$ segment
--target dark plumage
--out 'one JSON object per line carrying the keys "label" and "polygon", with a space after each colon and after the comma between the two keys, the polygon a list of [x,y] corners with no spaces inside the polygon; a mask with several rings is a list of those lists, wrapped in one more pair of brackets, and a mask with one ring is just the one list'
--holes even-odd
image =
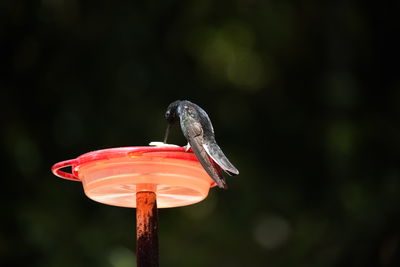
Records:
{"label": "dark plumage", "polygon": [[168,125],[165,137],[164,143],[166,143],[170,126],[179,121],[181,126],[182,131],[197,158],[203,167],[210,176],[217,184],[221,188],[227,189],[227,186],[221,170],[223,170],[229,175],[238,175],[239,172],[228,159],[224,154],[216,142],[212,124],[206,112],[197,105],[189,101],[183,100],[177,100],[169,105],[165,115]]}

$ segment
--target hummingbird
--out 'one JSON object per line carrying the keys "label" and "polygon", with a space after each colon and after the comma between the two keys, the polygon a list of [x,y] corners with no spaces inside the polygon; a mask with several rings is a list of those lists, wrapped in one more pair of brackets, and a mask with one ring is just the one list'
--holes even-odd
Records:
{"label": "hummingbird", "polygon": [[167,125],[164,141],[166,144],[170,127],[174,124],[179,121],[183,134],[188,142],[186,150],[192,149],[197,158],[210,177],[213,179],[220,188],[227,189],[227,185],[225,179],[222,175],[222,169],[231,176],[240,174],[235,166],[230,162],[216,142],[213,126],[206,112],[199,106],[187,100],[178,100],[173,102],[169,105],[165,114]]}

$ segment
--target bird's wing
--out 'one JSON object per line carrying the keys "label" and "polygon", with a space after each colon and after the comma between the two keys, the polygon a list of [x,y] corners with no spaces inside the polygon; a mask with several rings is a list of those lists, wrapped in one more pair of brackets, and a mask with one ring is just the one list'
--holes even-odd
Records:
{"label": "bird's wing", "polygon": [[192,149],[197,158],[203,167],[210,176],[217,184],[221,188],[227,189],[227,186],[225,180],[220,170],[218,170],[219,167],[214,164],[206,151],[203,146],[204,139],[203,136],[203,132],[202,127],[200,123],[191,119],[187,119],[191,121],[186,121],[187,125],[186,127],[182,127],[186,132],[185,134]]}
{"label": "bird's wing", "polygon": [[206,142],[208,143],[203,143],[203,146],[208,155],[228,174],[232,176],[233,175],[237,175],[240,173],[239,172],[224,154],[220,147],[214,142]]}

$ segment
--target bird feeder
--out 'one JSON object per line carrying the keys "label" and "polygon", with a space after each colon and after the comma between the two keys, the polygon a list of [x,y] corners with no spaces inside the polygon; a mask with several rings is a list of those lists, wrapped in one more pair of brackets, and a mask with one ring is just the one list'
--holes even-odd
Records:
{"label": "bird feeder", "polygon": [[[52,172],[57,176],[65,179],[82,182],[85,195],[95,201],[105,204],[123,207],[136,208],[137,266],[158,266],[158,230],[157,209],[190,205],[204,200],[207,196],[210,188],[216,185],[202,167],[194,154],[183,147],[173,146],[158,147],[146,146],[128,147],[106,149],[90,152],[73,159],[60,162],[53,165]],[[64,169],[70,166],[70,172]]]}

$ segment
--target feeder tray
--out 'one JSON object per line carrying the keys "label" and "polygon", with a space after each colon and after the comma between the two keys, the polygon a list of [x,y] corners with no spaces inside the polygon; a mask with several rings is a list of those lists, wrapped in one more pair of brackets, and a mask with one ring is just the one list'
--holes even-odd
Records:
{"label": "feeder tray", "polygon": [[[66,179],[77,181],[82,181],[85,193],[92,200],[109,205],[136,208],[136,193],[146,191],[155,192],[158,208],[163,208],[183,206],[193,204],[204,200],[207,196],[210,188],[216,185],[205,171],[192,152],[186,152],[185,147],[144,147],[127,147],[106,149],[90,152],[73,159],[60,162],[53,165],[52,171],[56,176]],[[71,172],[62,171],[67,167],[71,167]]]}

